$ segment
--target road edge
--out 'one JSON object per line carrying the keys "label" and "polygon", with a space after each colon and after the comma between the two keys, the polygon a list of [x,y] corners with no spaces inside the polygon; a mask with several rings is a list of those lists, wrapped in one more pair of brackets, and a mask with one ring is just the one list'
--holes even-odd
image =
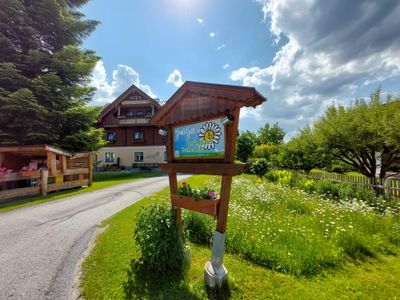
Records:
{"label": "road edge", "polygon": [[70,295],[70,299],[75,300],[83,300],[84,298],[82,294],[81,284],[81,280],[83,272],[82,271],[82,267],[83,263],[88,256],[90,255],[96,244],[97,238],[104,232],[108,229],[108,225],[100,228],[99,224],[96,229],[93,233],[84,251],[75,268],[73,276],[73,280]]}

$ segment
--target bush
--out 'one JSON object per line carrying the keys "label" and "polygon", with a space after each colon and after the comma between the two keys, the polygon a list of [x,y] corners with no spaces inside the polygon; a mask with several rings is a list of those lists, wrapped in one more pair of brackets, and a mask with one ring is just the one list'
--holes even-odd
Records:
{"label": "bush", "polygon": [[336,197],[336,199],[339,195],[339,189],[338,184],[337,184],[332,181],[328,179],[324,179],[316,181],[315,188],[317,193],[323,195],[328,195],[332,197]]}
{"label": "bush", "polygon": [[154,204],[147,208],[142,208],[138,215],[134,236],[136,242],[142,254],[141,260],[145,266],[157,272],[168,273],[178,272],[182,270],[184,258],[184,243],[178,232],[178,225],[171,211],[171,209],[159,204]]}
{"label": "bush", "polygon": [[252,133],[248,131],[245,131],[239,135],[237,139],[236,152],[236,158],[241,161],[243,162],[247,162],[248,160],[252,155],[255,147],[255,143],[254,138]]}
{"label": "bush", "polygon": [[262,177],[266,173],[268,168],[267,164],[267,160],[264,158],[258,158],[260,159],[256,159],[252,164],[250,168],[250,172],[253,174],[257,175],[260,177]]}
{"label": "bush", "polygon": [[267,160],[268,160],[272,157],[270,156],[278,153],[281,146],[279,145],[268,145],[262,144],[264,145],[259,145],[255,147],[253,154],[254,157],[257,158],[264,158]]}
{"label": "bush", "polygon": [[195,212],[190,212],[185,218],[185,230],[188,235],[191,242],[204,245],[210,246],[212,241],[212,237],[214,229],[214,223],[213,219]]}
{"label": "bush", "polygon": [[269,172],[264,176],[269,180],[278,183],[278,185],[284,186],[288,186],[293,187],[295,184],[295,176],[293,175],[291,171],[283,170],[274,170]]}

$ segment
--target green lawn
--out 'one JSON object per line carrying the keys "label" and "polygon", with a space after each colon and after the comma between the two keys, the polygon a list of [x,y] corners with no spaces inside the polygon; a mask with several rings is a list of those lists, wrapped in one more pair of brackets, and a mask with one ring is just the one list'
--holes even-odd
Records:
{"label": "green lawn", "polygon": [[121,172],[105,172],[103,173],[94,173],[92,186],[88,187],[84,187],[75,189],[66,190],[58,192],[51,193],[44,197],[43,196],[27,197],[3,203],[0,203],[0,213],[17,209],[22,207],[34,205],[76,195],[82,193],[89,192],[115,185],[125,183],[144,178],[159,176],[164,174],[160,172],[139,172],[135,173]]}
{"label": "green lawn", "polygon": [[[190,270],[185,276],[174,278],[149,273],[138,268],[136,263],[141,256],[132,238],[136,214],[141,207],[160,202],[168,203],[168,189],[150,196],[118,213],[102,224],[109,227],[98,239],[93,251],[83,264],[83,278],[81,284],[85,299],[205,299],[209,298],[260,299],[272,298],[283,299],[394,299],[400,295],[400,260],[398,256],[400,241],[400,223],[397,215],[382,216],[362,205],[337,203],[296,190],[277,186],[251,176],[241,176],[234,179],[228,223],[227,248],[224,263],[229,273],[229,288],[216,297],[213,293],[207,293],[203,283],[204,264],[211,256],[208,241],[197,237],[212,234],[213,218],[184,211],[184,219],[189,227],[196,223],[199,231],[206,231],[190,237],[199,243],[190,242],[192,259]],[[219,179],[196,175],[187,181],[193,186],[218,186]]]}

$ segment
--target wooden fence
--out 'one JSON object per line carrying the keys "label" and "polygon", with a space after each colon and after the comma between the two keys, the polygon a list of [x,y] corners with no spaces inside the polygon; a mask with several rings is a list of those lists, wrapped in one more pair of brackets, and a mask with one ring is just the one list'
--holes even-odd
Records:
{"label": "wooden fence", "polygon": [[365,176],[361,175],[352,175],[335,173],[316,171],[310,171],[310,177],[314,179],[327,179],[338,182],[346,182],[351,183],[364,188],[378,188],[382,190],[382,194],[388,197],[400,198],[400,177],[389,177],[384,180],[380,180],[377,176],[376,180],[376,184],[371,184],[371,179]]}

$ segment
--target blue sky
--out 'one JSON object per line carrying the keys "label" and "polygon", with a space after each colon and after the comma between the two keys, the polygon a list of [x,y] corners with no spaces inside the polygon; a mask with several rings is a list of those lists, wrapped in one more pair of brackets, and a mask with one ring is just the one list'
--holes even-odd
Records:
{"label": "blue sky", "polygon": [[256,130],[266,122],[278,122],[292,136],[296,130],[318,118],[328,106],[334,103],[347,104],[358,97],[367,96],[380,85],[384,91],[398,95],[400,74],[400,38],[397,30],[400,26],[400,2],[393,0],[376,1],[360,0],[349,1],[339,0],[331,2],[312,0],[303,1],[289,0],[284,1],[272,0],[120,0],[116,1],[92,0],[82,10],[87,17],[101,22],[94,33],[85,41],[83,48],[95,50],[102,59],[94,70],[92,83],[98,90],[92,104],[104,104],[111,101],[133,83],[152,96],[166,101],[185,80],[254,86],[270,100],[257,110],[247,109],[242,112],[240,129]]}

